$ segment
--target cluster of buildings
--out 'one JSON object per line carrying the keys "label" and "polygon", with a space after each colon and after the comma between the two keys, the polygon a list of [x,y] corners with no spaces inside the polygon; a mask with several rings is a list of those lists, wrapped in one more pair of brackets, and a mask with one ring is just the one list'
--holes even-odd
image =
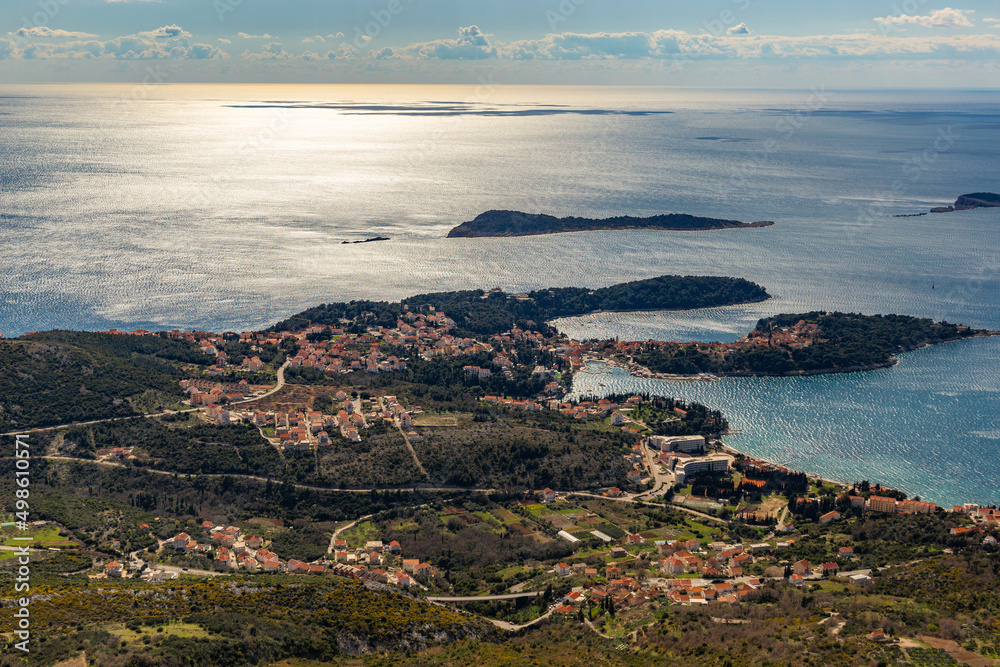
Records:
{"label": "cluster of buildings", "polygon": [[335,563],[346,572],[350,571],[357,578],[373,579],[402,588],[409,588],[413,583],[413,578],[428,578],[436,576],[436,572],[431,565],[418,559],[407,559],[402,557],[402,549],[398,541],[394,540],[385,545],[381,540],[368,541],[351,549],[345,539],[336,539],[333,545],[333,554]]}
{"label": "cluster of buildings", "polygon": [[[359,579],[374,580],[408,589],[416,579],[435,577],[438,573],[431,565],[418,559],[404,559],[400,543],[394,540],[386,544],[378,540],[369,541],[351,548],[345,539],[335,539],[329,556],[311,563],[289,558],[285,560],[269,549],[270,544],[260,535],[246,534],[239,527],[215,525],[206,519],[199,527],[208,540],[200,542],[184,531],[162,542],[163,548],[185,553],[198,554],[210,557],[217,563],[232,570],[271,573],[329,574]],[[105,566],[105,575],[115,577],[124,576],[124,567],[115,560]],[[172,576],[161,571],[156,573],[160,580]]]}
{"label": "cluster of buildings", "polygon": [[[630,553],[625,549],[646,544],[646,539],[637,534],[629,534],[609,551],[610,560],[604,565],[603,573],[597,568],[584,563],[557,563],[552,572],[559,577],[582,576],[585,580],[582,586],[575,588],[560,601],[559,613],[574,613],[586,600],[599,604],[610,599],[618,609],[638,606],[654,598],[666,598],[671,604],[690,605],[717,603],[736,604],[754,599],[762,583],[761,579],[745,573],[745,567],[761,558],[774,558],[773,552],[790,548],[791,542],[748,544],[714,542],[704,547],[698,539],[679,541],[655,540],[655,552],[639,560],[629,561]],[[794,586],[803,586],[809,581],[840,574],[840,563],[833,561],[814,566],[804,559],[790,566],[787,581]],[[628,567],[643,563],[660,572],[663,576],[630,577],[625,574]],[[840,547],[837,561],[848,562],[856,558],[852,547]],[[864,584],[871,580],[866,574],[851,574],[850,583]],[[782,578],[785,574],[785,568],[772,567],[767,570],[768,577]]]}
{"label": "cluster of buildings", "polygon": [[866,509],[870,511],[894,514],[931,514],[937,509],[937,504],[910,499],[901,501],[890,497],[872,495],[867,498],[852,495],[848,497],[853,508]]}
{"label": "cluster of buildings", "polygon": [[344,336],[342,329],[325,326],[314,326],[307,329],[307,334],[325,330],[336,337],[330,340],[310,341],[307,337],[296,340],[297,349],[296,354],[289,361],[289,368],[310,368],[330,374],[347,373],[358,371],[365,371],[373,373],[399,371],[405,370],[407,364],[396,356],[385,356],[380,349],[380,337],[376,336],[362,340],[353,334]]}
{"label": "cluster of buildings", "polygon": [[676,341],[653,341],[629,342],[609,341],[601,351],[605,354],[620,355],[632,355],[653,349],[658,349],[680,345],[693,347],[707,351],[713,351],[725,355],[732,351],[758,347],[787,347],[793,349],[801,349],[828,340],[821,337],[822,333],[817,325],[801,320],[794,325],[766,332],[754,331],[735,342],[727,343],[684,342]]}
{"label": "cluster of buildings", "polygon": [[951,511],[968,515],[978,526],[992,527],[1000,526],[1000,509],[981,507],[977,504],[973,503],[966,503],[959,506],[954,506]]}
{"label": "cluster of buildings", "polygon": [[180,381],[181,388],[187,396],[192,406],[216,406],[241,402],[249,396],[252,390],[246,379],[236,383],[223,384],[206,380],[191,379]]}
{"label": "cluster of buildings", "polygon": [[660,569],[667,574],[695,573],[707,578],[732,577],[743,577],[743,566],[756,562],[754,557],[745,551],[742,545],[730,545],[722,543],[714,543],[709,546],[709,551],[704,551],[698,539],[685,542],[669,541],[656,543],[659,560],[655,561]]}
{"label": "cluster of buildings", "polygon": [[338,431],[342,437],[352,442],[361,442],[360,433],[368,424],[363,414],[361,400],[350,397],[340,390],[335,397],[335,406],[340,405],[336,415],[326,414],[318,410],[306,410],[271,413],[254,412],[253,423],[263,428],[273,425],[276,436],[284,449],[307,451],[312,447],[330,445],[330,432]]}
{"label": "cluster of buildings", "polygon": [[[575,589],[563,596],[555,610],[564,614],[576,614],[588,600],[594,604],[610,603],[618,610],[639,607],[654,599],[665,598],[673,604],[689,605],[717,603],[733,605],[753,599],[762,582],[758,579],[750,578],[740,582],[705,583],[697,584],[689,578],[667,578],[655,580],[651,583],[619,574],[613,577],[610,569],[607,582],[602,584],[589,580],[580,588]],[[554,572],[560,576],[590,572],[593,568],[579,569],[578,564],[570,565],[559,563]]]}

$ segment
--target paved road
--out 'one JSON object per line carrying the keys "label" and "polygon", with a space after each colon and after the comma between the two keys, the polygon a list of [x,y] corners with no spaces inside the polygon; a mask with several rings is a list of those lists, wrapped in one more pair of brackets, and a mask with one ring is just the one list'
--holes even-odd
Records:
{"label": "paved road", "polygon": [[138,418],[138,417],[153,418],[172,414],[176,414],[177,411],[171,410],[161,412],[143,415],[135,415],[127,417],[110,418],[80,422],[76,422],[54,426],[37,428],[32,428],[0,434],[0,437],[13,436],[21,434],[30,434],[36,432],[44,432],[58,430],[76,426],[90,425],[117,421],[121,421]]}
{"label": "paved road", "polygon": [[[11,551],[22,552],[22,548],[14,546],[0,546],[0,551]],[[35,552],[50,553],[55,553],[53,552],[49,552],[47,548],[29,547],[28,550],[33,553]],[[31,543],[26,542],[27,545]]]}
{"label": "paved road", "polygon": [[[634,498],[639,499],[643,497],[647,497],[651,498],[663,494],[663,489],[674,485],[675,478],[672,472],[662,470],[658,462],[658,451],[654,454],[654,450],[649,447],[644,437],[642,444],[642,451],[654,480],[654,486],[652,490],[635,495]],[[644,427],[644,424],[637,422]]]}
{"label": "paved road", "polygon": [[[458,492],[493,493],[496,489],[437,486],[419,486],[352,489],[345,489],[334,487],[324,487],[295,483],[291,485],[297,489],[330,492],[361,493],[369,493],[376,491],[415,492],[419,491],[438,492]],[[216,473],[186,473],[174,471],[165,471],[142,467],[134,467],[135,470],[161,475],[196,478],[216,478],[229,477],[237,479],[249,479],[254,481],[263,482],[281,483],[280,480],[259,476],[240,474]],[[45,456],[41,458],[51,460],[93,464],[108,467],[126,467],[119,463],[61,456]]]}
{"label": "paved road", "polygon": [[427,597],[426,600],[436,602],[468,602],[485,601],[508,600],[523,598],[536,597],[543,594],[535,590],[531,592],[527,592],[508,594],[502,594],[482,596],[448,597],[441,596]]}
{"label": "paved road", "polygon": [[258,401],[273,395],[280,391],[285,385],[285,380],[284,373],[291,363],[290,357],[276,372],[277,384],[270,390],[260,396],[233,403],[232,405],[242,405]]}
{"label": "paved road", "polygon": [[329,554],[334,553],[334,544],[341,533],[370,518],[374,515],[368,514],[355,520],[336,529],[335,530],[332,535],[327,552]]}

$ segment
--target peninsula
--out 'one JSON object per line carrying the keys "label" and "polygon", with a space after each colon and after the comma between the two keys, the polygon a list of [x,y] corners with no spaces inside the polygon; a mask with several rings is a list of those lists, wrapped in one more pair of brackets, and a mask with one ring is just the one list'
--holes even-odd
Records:
{"label": "peninsula", "polygon": [[775,223],[768,221],[761,221],[749,223],[681,214],[666,214],[643,218],[628,216],[622,216],[600,219],[573,217],[560,218],[544,214],[529,214],[516,211],[492,210],[481,214],[471,221],[463,223],[450,231],[447,238],[476,237],[512,237],[586,231],[617,230],[707,231],[724,229],[768,227]]}
{"label": "peninsula", "polygon": [[633,371],[641,375],[656,373],[687,375],[698,373],[735,376],[787,376],[853,372],[889,367],[897,363],[896,354],[935,344],[974,337],[1000,335],[998,331],[978,330],[966,326],[901,315],[868,315],[834,312],[813,312],[801,314],[784,314],[760,320],[753,332],[733,343],[685,343],[652,341],[635,344],[638,348],[632,351]]}

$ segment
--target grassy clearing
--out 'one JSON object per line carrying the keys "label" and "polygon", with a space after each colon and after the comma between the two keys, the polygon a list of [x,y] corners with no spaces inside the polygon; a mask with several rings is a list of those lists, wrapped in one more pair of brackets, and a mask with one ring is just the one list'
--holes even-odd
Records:
{"label": "grassy clearing", "polygon": [[110,634],[117,636],[124,641],[130,642],[141,641],[145,637],[150,637],[157,635],[187,638],[207,638],[213,636],[197,625],[173,620],[162,625],[141,627],[142,632],[136,632],[129,629],[120,623],[115,623],[103,627]]}
{"label": "grassy clearing", "polygon": [[452,414],[429,414],[425,413],[417,416],[413,421],[414,425],[420,427],[455,427],[459,425],[457,416]]}

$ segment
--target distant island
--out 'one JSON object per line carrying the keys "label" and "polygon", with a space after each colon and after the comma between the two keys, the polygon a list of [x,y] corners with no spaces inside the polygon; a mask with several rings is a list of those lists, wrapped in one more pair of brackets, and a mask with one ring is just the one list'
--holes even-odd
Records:
{"label": "distant island", "polygon": [[603,219],[572,217],[560,218],[544,214],[529,214],[516,211],[492,210],[481,214],[471,221],[463,223],[450,231],[447,238],[478,237],[512,237],[586,231],[613,230],[656,230],[679,231],[702,231],[741,228],[755,228],[771,226],[774,222],[762,221],[749,223],[681,214],[666,214],[643,218],[628,216],[621,216]]}
{"label": "distant island", "polygon": [[391,240],[387,237],[383,237],[379,236],[362,240],[350,241],[343,241],[342,244],[356,244],[376,242],[386,241]]}
{"label": "distant island", "polygon": [[[1000,194],[983,192],[962,195],[958,197],[954,205],[937,207],[930,209],[929,213],[948,213],[958,211],[982,208],[991,208],[1000,207]],[[908,217],[918,217],[928,214],[925,212],[914,214],[904,214],[892,216],[897,218]]]}

